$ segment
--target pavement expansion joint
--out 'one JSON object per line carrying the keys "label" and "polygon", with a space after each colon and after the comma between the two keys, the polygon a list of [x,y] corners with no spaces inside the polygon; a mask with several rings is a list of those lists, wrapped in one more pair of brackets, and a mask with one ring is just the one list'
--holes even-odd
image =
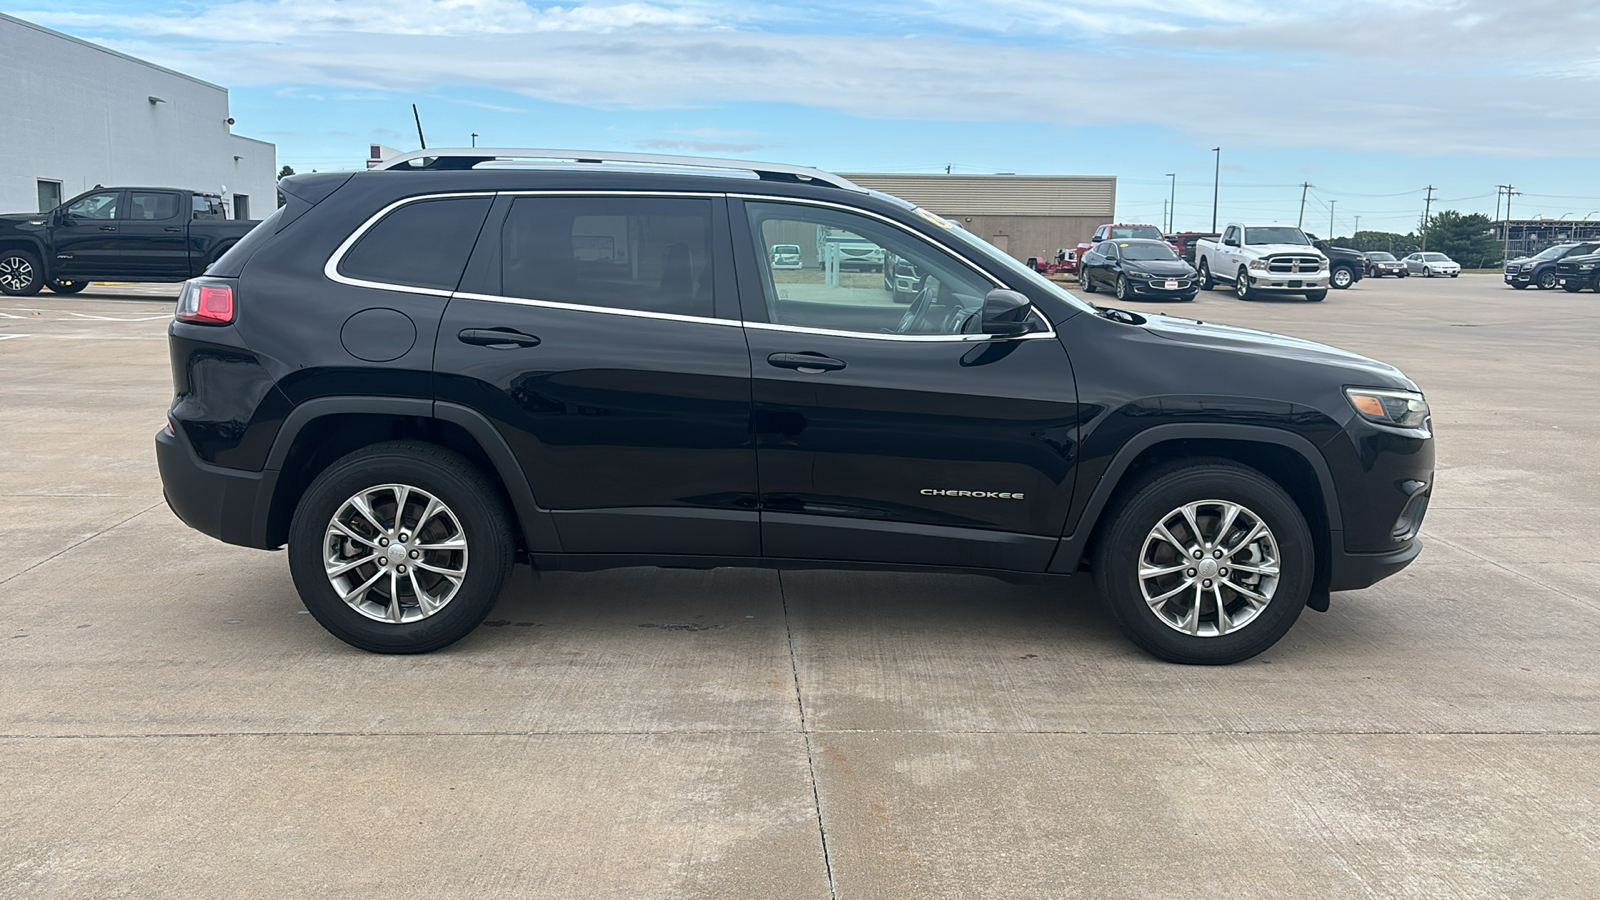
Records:
{"label": "pavement expansion joint", "polygon": [[781,569],[776,574],[783,611],[785,634],[791,665],[791,671],[811,785],[814,806],[817,816],[820,843],[829,889],[830,900],[837,900],[837,889],[827,839],[826,827],[821,806],[815,761],[799,677],[797,658],[786,595],[784,589]]}

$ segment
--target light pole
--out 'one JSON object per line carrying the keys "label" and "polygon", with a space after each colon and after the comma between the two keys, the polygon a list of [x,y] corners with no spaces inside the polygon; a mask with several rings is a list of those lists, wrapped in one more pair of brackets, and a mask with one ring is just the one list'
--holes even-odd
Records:
{"label": "light pole", "polygon": [[1168,217],[1167,230],[1169,234],[1175,231],[1175,173],[1167,173],[1167,177],[1171,178],[1171,187],[1168,208]]}
{"label": "light pole", "polygon": [[479,136],[478,133],[471,133],[471,146],[474,147],[476,146],[476,138]]}
{"label": "light pole", "polygon": [[1330,200],[1330,223],[1327,236],[1327,240],[1332,240],[1334,236],[1334,211],[1337,200]]}
{"label": "light pole", "polygon": [[1214,234],[1217,230],[1217,220],[1220,176],[1220,147],[1213,148],[1216,155],[1216,165],[1214,179],[1214,192],[1213,215],[1212,226],[1211,230]]}
{"label": "light pole", "polygon": [[1355,227],[1352,236],[1352,243],[1354,243],[1359,234],[1359,214],[1355,218]]}

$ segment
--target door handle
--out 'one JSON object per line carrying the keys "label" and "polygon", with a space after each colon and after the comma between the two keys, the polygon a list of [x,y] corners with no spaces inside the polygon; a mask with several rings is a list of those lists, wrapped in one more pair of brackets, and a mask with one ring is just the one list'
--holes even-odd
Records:
{"label": "door handle", "polygon": [[181,226],[168,226],[164,228],[164,231],[169,232],[180,232],[183,230]]}
{"label": "door handle", "polygon": [[111,232],[116,231],[116,226],[112,225],[103,225],[98,227],[98,230],[104,232]]}
{"label": "door handle", "polygon": [[528,348],[537,346],[542,342],[539,337],[506,328],[495,328],[491,329],[465,329],[459,332],[458,339],[464,343],[488,347],[494,349],[510,349],[514,347]]}
{"label": "door handle", "polygon": [[780,352],[769,355],[768,363],[776,367],[794,369],[809,374],[814,374],[818,372],[840,370],[846,368],[846,363],[842,360],[813,353],[798,353]]}

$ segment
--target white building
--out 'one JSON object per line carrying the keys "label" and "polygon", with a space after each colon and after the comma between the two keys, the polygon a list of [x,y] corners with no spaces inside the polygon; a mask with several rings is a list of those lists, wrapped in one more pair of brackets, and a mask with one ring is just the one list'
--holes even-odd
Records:
{"label": "white building", "polygon": [[233,218],[262,218],[276,207],[276,146],[232,134],[227,89],[0,13],[0,96],[3,100],[5,125],[0,128],[0,212],[28,212],[46,209],[98,185],[169,187],[221,194]]}

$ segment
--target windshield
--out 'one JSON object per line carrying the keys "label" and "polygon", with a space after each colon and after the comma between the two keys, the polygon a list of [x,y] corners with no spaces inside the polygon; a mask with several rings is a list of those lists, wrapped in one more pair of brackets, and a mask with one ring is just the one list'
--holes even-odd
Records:
{"label": "windshield", "polygon": [[1111,228],[1108,235],[1109,239],[1117,240],[1132,239],[1144,239],[1161,240],[1162,236],[1159,230],[1153,226],[1125,226]]}
{"label": "windshield", "polygon": [[1120,244],[1122,257],[1127,260],[1174,260],[1178,258],[1175,252],[1165,243],[1137,241]]}
{"label": "windshield", "polygon": [[[1053,296],[1081,311],[1093,312],[1095,308],[1069,293],[1065,289],[1029,268],[992,245],[962,228],[947,224],[946,234],[954,246],[974,253],[1003,266],[1009,274],[1013,274],[1022,280],[1045,289]],[[935,215],[919,208],[916,212],[931,221],[940,222],[944,221]]]}
{"label": "windshield", "polygon": [[1279,227],[1252,227],[1245,229],[1246,233],[1245,244],[1250,245],[1279,244],[1310,245],[1304,234],[1299,228],[1293,227],[1281,226]]}
{"label": "windshield", "polygon": [[1395,261],[1395,257],[1391,253],[1381,252],[1368,252],[1367,257],[1373,261]]}
{"label": "windshield", "polygon": [[1423,253],[1423,259],[1428,262],[1450,262],[1449,258],[1443,254],[1439,253]]}
{"label": "windshield", "polygon": [[1532,258],[1539,260],[1545,260],[1559,258],[1570,248],[1570,245],[1550,247]]}

